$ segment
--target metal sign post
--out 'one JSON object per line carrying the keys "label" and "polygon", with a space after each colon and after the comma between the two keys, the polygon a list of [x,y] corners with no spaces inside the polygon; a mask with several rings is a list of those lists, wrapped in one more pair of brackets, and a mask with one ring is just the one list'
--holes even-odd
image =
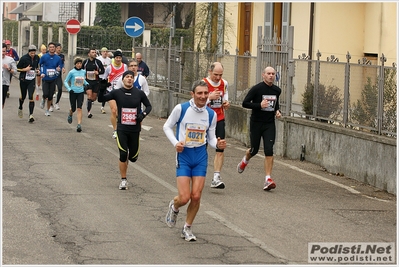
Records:
{"label": "metal sign post", "polygon": [[144,21],[137,17],[131,17],[127,19],[124,24],[124,30],[127,35],[131,37],[132,37],[132,58],[134,58],[134,53],[135,53],[134,49],[135,45],[135,37],[138,37],[142,35],[144,31],[145,27]]}

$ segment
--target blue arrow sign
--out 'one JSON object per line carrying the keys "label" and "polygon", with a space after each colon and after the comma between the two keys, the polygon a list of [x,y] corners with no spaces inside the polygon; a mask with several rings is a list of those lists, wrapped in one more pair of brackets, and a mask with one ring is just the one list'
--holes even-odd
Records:
{"label": "blue arrow sign", "polygon": [[131,17],[127,19],[124,24],[124,29],[126,34],[131,37],[137,37],[141,36],[145,28],[145,26],[143,20],[137,17]]}

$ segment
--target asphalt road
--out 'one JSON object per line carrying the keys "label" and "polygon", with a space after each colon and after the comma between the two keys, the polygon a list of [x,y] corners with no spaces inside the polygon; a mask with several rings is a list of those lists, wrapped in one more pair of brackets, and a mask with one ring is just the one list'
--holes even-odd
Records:
{"label": "asphalt road", "polygon": [[168,204],[177,192],[175,177],[175,151],[161,129],[165,120],[150,115],[144,120],[141,134],[140,153],[137,163],[129,163],[128,177],[131,187],[125,191],[119,190],[118,150],[112,134],[109,118],[110,111],[107,103],[105,115],[100,113],[100,103],[94,103],[92,119],[83,116],[82,133],[76,133],[76,117],[71,125],[67,123],[67,113],[69,101],[65,92],[60,103],[61,109],[53,111],[50,117],[45,116],[37,100],[34,114],[36,121],[32,124],[28,123],[28,101],[24,105],[24,116],[21,120],[17,115],[19,90],[15,78],[11,88],[11,96],[6,101],[2,116],[2,198],[3,202],[2,265],[42,264],[83,265],[161,265],[174,264],[245,265],[308,264],[308,242],[396,242],[396,197],[392,195],[342,176],[329,175],[322,168],[309,163],[276,157],[273,172],[273,177],[277,185],[276,189],[268,192],[262,190],[263,182],[263,158],[260,153],[252,159],[243,174],[237,174],[236,167],[246,149],[241,143],[229,138],[221,177],[227,187],[222,190],[210,188],[213,167],[214,149],[208,149],[210,157],[207,180],[203,192],[201,206],[193,225],[193,231],[197,238],[197,242],[187,242],[179,237],[186,213],[186,207],[181,208],[176,228],[168,228],[164,221]]}

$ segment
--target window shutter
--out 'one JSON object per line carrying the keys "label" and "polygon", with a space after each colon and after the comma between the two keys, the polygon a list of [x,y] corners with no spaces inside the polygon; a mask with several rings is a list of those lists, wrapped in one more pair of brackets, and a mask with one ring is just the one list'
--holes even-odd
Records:
{"label": "window shutter", "polygon": [[290,22],[290,3],[283,3],[282,14],[282,26],[281,39],[282,43],[284,43],[288,41],[288,30]]}
{"label": "window shutter", "polygon": [[267,39],[272,39],[273,35],[273,3],[269,2],[267,3],[265,3],[265,19],[264,34],[264,38]]}

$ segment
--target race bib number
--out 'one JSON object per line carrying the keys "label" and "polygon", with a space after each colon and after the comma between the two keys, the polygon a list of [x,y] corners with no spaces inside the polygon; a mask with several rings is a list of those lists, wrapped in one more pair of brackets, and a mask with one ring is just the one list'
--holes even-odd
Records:
{"label": "race bib number", "polygon": [[276,101],[277,103],[277,97],[274,95],[263,95],[262,98],[264,100],[266,99],[268,103],[268,106],[264,108],[261,109],[264,111],[275,111]]}
{"label": "race bib number", "polygon": [[47,69],[46,75],[49,77],[54,77],[56,74],[56,70],[54,69]]}
{"label": "race bib number", "polygon": [[82,77],[75,77],[75,80],[74,85],[77,87],[82,87],[84,84],[84,77],[80,76]]}
{"label": "race bib number", "polygon": [[189,146],[199,146],[205,143],[205,136],[206,128],[204,125],[193,123],[187,123],[186,126],[186,133],[185,144]]}
{"label": "race bib number", "polygon": [[35,74],[36,75],[34,70],[30,70],[26,72],[26,74],[25,79],[28,80],[33,80],[35,78]]}
{"label": "race bib number", "polygon": [[95,71],[88,71],[86,72],[87,74],[87,79],[90,80],[96,80],[96,76]]}
{"label": "race bib number", "polygon": [[137,108],[122,108],[121,121],[122,124],[127,125],[134,125],[138,124],[136,122],[137,112]]}
{"label": "race bib number", "polygon": [[212,100],[210,102],[210,107],[213,108],[221,108],[222,106],[222,94],[218,99]]}

